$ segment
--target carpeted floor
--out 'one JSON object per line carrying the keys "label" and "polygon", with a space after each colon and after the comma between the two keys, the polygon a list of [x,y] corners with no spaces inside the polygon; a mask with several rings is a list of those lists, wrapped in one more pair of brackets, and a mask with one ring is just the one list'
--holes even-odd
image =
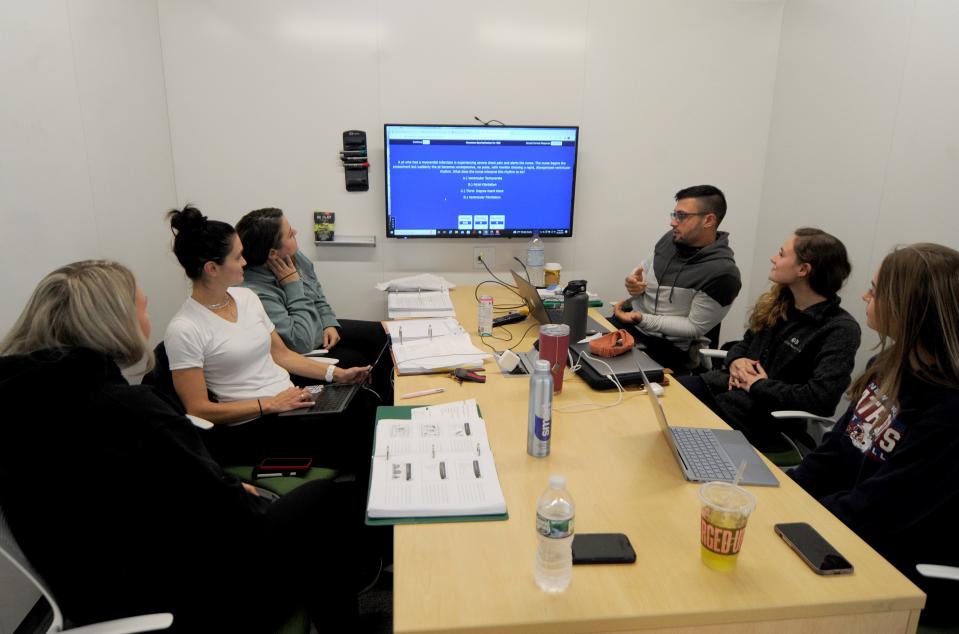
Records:
{"label": "carpeted floor", "polygon": [[359,596],[359,607],[363,633],[374,634],[388,634],[392,632],[393,576],[391,565],[382,574],[374,587]]}

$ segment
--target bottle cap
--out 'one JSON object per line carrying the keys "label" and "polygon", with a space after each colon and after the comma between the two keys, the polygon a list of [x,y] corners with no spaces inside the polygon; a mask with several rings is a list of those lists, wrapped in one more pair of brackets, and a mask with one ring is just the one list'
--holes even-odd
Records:
{"label": "bottle cap", "polygon": [[550,364],[548,360],[540,359],[535,361],[534,370],[537,372],[550,372]]}
{"label": "bottle cap", "polygon": [[556,489],[565,489],[566,485],[566,481],[565,476],[556,474],[550,476],[549,483],[550,487]]}

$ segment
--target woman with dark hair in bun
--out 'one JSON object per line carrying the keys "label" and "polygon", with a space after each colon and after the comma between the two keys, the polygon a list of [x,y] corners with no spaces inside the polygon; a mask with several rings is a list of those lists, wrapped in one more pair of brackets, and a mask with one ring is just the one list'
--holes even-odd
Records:
{"label": "woman with dark hair in bun", "polygon": [[291,455],[307,453],[325,464],[367,470],[372,436],[372,406],[362,391],[342,415],[325,415],[323,423],[299,417],[277,418],[274,414],[313,405],[311,391],[292,385],[290,373],[320,381],[357,384],[367,377],[370,367],[341,368],[311,360],[289,349],[279,337],[255,292],[238,286],[243,280],[243,247],[235,230],[229,224],[207,219],[198,209],[189,206],[167,214],[175,236],[173,250],[192,283],[192,293],[170,322],[164,339],[176,392],[188,413],[214,422],[210,447],[215,457],[225,462],[252,462],[270,455]]}

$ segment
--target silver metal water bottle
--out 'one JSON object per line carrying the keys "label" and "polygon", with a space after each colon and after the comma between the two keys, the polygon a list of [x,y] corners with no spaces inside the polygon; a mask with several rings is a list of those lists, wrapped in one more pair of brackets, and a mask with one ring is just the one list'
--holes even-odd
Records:
{"label": "silver metal water bottle", "polygon": [[527,450],[528,454],[535,457],[544,457],[549,455],[550,451],[551,430],[552,422],[551,410],[553,390],[553,384],[549,361],[545,360],[537,360],[534,365],[534,372],[530,378]]}

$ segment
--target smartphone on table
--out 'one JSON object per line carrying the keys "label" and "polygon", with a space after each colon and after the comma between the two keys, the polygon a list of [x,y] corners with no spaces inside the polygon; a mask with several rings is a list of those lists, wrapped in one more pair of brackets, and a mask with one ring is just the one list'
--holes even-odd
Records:
{"label": "smartphone on table", "polygon": [[572,559],[574,565],[588,564],[634,563],[636,559],[636,555],[627,536],[621,533],[583,533],[574,535],[572,546]]}
{"label": "smartphone on table", "polygon": [[774,525],[774,530],[815,572],[821,575],[828,575],[851,574],[854,570],[853,565],[847,560],[808,523],[783,523]]}

